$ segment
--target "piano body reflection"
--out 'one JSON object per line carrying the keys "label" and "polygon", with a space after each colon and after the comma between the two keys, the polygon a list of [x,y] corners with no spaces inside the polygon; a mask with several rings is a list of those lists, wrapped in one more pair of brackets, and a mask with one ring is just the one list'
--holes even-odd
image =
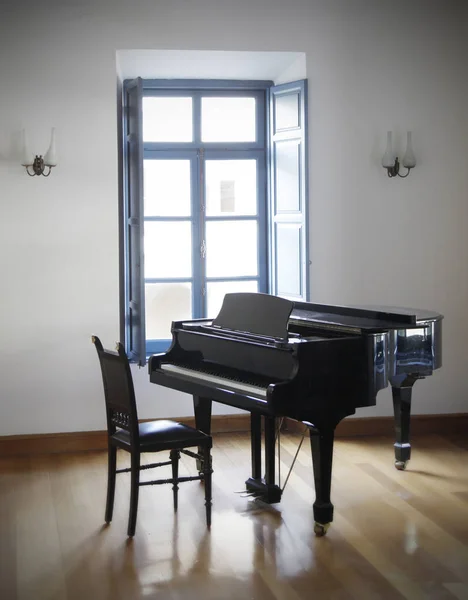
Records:
{"label": "piano body reflection", "polygon": [[[377,393],[388,385],[392,386],[395,420],[395,456],[397,468],[404,469],[410,457],[409,427],[412,386],[417,380],[428,376],[441,365],[441,337],[442,315],[427,311],[377,307],[349,307],[297,302],[265,294],[227,294],[217,318],[172,322],[172,347],[165,353],[151,355],[148,366],[150,382],[193,394],[196,427],[210,434],[212,400],[249,411],[251,415],[251,476],[246,482],[247,490],[268,503],[280,502],[282,490],[275,482],[275,425],[278,417],[287,417],[304,423],[309,427],[316,497],[313,507],[316,535],[324,535],[333,517],[333,505],[330,498],[334,431],[338,423],[361,407],[375,405]],[[262,477],[262,417],[264,433],[264,477]]]}

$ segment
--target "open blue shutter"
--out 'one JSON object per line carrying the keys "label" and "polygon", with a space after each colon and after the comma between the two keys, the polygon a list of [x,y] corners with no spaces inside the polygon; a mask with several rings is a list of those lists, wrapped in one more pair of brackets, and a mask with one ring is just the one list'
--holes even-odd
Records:
{"label": "open blue shutter", "polygon": [[125,82],[124,89],[124,159],[127,164],[124,199],[125,255],[126,259],[125,288],[125,348],[130,361],[135,362],[142,366],[146,365],[145,306],[144,279],[144,248],[143,244],[144,222],[143,191],[143,146],[142,123],[142,78]]}
{"label": "open blue shutter", "polygon": [[308,224],[307,161],[307,80],[301,80],[270,88],[270,126],[269,130],[270,166],[270,248],[271,256],[270,293],[294,300],[309,300]]}

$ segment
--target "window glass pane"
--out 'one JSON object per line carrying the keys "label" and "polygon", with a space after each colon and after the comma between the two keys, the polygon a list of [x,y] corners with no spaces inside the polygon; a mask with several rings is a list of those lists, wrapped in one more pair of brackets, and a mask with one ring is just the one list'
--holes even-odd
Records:
{"label": "window glass pane", "polygon": [[143,140],[146,142],[191,142],[193,138],[192,127],[192,98],[188,97],[144,97],[142,105],[143,111]]}
{"label": "window glass pane", "polygon": [[218,314],[223,302],[224,296],[227,293],[242,292],[258,292],[258,283],[255,279],[250,281],[235,281],[213,282],[207,282],[207,318],[215,318]]}
{"label": "window glass pane", "polygon": [[207,277],[216,277],[256,276],[258,268],[257,249],[257,221],[212,221],[206,223],[206,244],[207,250],[206,261]]}
{"label": "window glass pane", "polygon": [[235,215],[257,215],[257,177],[255,160],[206,160],[206,210],[208,216],[228,214]]}
{"label": "window glass pane", "polygon": [[256,140],[256,102],[255,98],[243,97],[227,98],[223,97],[206,97],[202,99],[202,142],[250,142]]}
{"label": "window glass pane", "polygon": [[144,160],[144,215],[149,216],[189,216],[191,212],[190,160]]}
{"label": "window glass pane", "polygon": [[153,283],[145,285],[145,290],[146,334],[147,339],[172,339],[171,324],[173,320],[183,320],[192,318],[192,287],[191,283],[172,282],[172,283]]}
{"label": "window glass pane", "polygon": [[187,221],[179,222],[158,222],[146,221],[144,234],[145,270],[145,278],[191,277],[192,247],[191,223]]}

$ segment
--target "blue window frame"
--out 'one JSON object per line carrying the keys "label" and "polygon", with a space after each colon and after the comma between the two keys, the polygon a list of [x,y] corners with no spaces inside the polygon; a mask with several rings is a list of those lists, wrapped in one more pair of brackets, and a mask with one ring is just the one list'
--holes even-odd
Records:
{"label": "blue window frame", "polygon": [[[164,334],[145,317],[159,311],[150,309],[162,297],[161,290],[179,290],[178,295],[184,298],[184,307],[191,312],[181,318],[216,317],[215,307],[220,292],[237,288],[306,299],[308,290],[307,275],[308,271],[306,223],[306,131],[305,82],[274,87],[271,82],[260,81],[144,80],[139,78],[123,83],[123,194],[121,259],[122,263],[122,335],[130,360],[144,366],[147,355],[166,350],[170,343],[170,333]],[[204,141],[202,133],[202,104],[205,98],[252,98],[255,102],[255,137],[247,141]],[[191,134],[178,141],[144,141],[144,98],[191,98]],[[210,200],[206,196],[210,174],[222,170],[223,164],[228,167],[241,166],[255,173],[255,209],[233,213],[210,211]],[[145,170],[157,172],[156,180],[161,181],[170,168],[181,167],[190,190],[190,203],[186,202],[183,209],[167,210],[172,198],[160,197],[167,202],[162,210],[149,210],[145,205]],[[245,272],[229,272],[224,260],[241,254],[249,244],[256,257],[256,270],[250,263]],[[284,174],[284,169],[292,170],[292,177],[300,178],[300,201],[286,202],[285,180],[291,184],[291,173]],[[186,244],[174,273],[165,269],[165,261],[190,237],[189,248]],[[236,182],[217,180],[219,194],[229,205],[231,188]],[[238,228],[242,237],[220,247],[223,229],[231,234]],[[172,229],[176,239],[162,241]],[[300,114],[296,120],[291,114],[297,108]],[[190,307],[186,308],[188,290],[190,290]],[[172,318],[164,314],[168,326]],[[288,85],[293,86],[288,99]],[[297,191],[293,181],[293,198]],[[255,249],[252,241],[256,237]]]}

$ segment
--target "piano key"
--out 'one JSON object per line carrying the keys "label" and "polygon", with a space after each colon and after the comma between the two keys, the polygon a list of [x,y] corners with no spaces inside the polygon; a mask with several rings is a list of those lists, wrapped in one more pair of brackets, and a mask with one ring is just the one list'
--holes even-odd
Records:
{"label": "piano key", "polygon": [[248,384],[239,380],[234,381],[228,378],[218,376],[208,373],[168,363],[164,363],[160,365],[160,369],[169,373],[188,377],[201,381],[222,386],[237,392],[254,396],[266,400],[267,388]]}

